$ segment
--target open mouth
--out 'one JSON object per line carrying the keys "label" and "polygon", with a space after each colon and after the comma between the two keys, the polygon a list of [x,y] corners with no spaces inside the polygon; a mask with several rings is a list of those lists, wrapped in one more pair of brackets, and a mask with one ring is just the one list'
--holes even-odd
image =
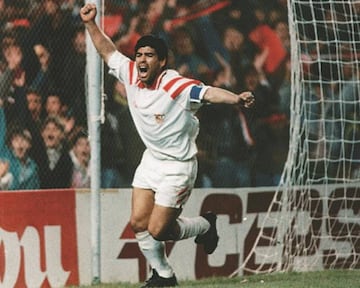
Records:
{"label": "open mouth", "polygon": [[25,152],[26,151],[25,148],[21,147],[16,149],[16,153],[19,155],[23,155]]}
{"label": "open mouth", "polygon": [[83,152],[79,155],[81,155],[83,159],[88,159],[89,157],[89,153],[85,152]]}
{"label": "open mouth", "polygon": [[139,73],[140,77],[145,77],[147,76],[148,68],[149,67],[143,66],[139,66]]}

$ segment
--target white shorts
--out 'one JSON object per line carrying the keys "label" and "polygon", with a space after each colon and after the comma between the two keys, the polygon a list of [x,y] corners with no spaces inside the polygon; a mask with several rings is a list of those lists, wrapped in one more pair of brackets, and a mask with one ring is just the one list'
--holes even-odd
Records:
{"label": "white shorts", "polygon": [[132,185],[137,188],[150,189],[155,192],[155,204],[167,207],[180,208],[185,204],[189,197],[194,186],[197,174],[197,161],[195,157],[193,159],[185,161],[169,160],[159,160],[152,155],[150,151],[146,150],[144,153],[140,164],[136,170]]}

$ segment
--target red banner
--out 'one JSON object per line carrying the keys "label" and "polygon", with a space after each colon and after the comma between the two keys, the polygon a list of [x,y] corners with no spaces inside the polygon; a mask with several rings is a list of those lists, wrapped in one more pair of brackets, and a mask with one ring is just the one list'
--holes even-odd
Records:
{"label": "red banner", "polygon": [[75,203],[75,190],[50,190],[48,191],[9,191],[0,193],[0,286],[5,287],[56,287],[68,285],[79,285],[79,280],[77,246]]}

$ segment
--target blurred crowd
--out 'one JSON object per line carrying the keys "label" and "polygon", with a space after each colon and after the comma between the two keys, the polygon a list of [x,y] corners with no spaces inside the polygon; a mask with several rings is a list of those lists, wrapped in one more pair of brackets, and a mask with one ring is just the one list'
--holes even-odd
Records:
{"label": "blurred crowd", "polygon": [[[206,84],[225,88],[237,93],[246,90],[252,91],[256,98],[256,108],[247,111],[227,105],[205,105],[199,110],[200,132],[198,139],[199,176],[196,187],[240,187],[277,185],[287,156],[288,142],[290,95],[290,70],[288,17],[287,0],[198,1],[182,0],[107,0],[101,18],[105,31],[124,54],[133,58],[134,45],[141,35],[151,33],[161,36],[168,44],[170,51],[168,67],[177,69],[182,75],[201,80]],[[79,10],[84,3],[79,0],[0,0],[0,37],[1,41],[0,80],[0,163],[1,190],[63,188],[87,188],[90,184],[90,147],[87,130],[85,75],[86,77],[86,35],[79,16]],[[105,109],[105,120],[101,128],[101,184],[103,188],[130,187],[133,174],[144,150],[144,146],[133,125],[126,102],[126,94],[121,84],[108,75],[105,67],[104,75]]]}

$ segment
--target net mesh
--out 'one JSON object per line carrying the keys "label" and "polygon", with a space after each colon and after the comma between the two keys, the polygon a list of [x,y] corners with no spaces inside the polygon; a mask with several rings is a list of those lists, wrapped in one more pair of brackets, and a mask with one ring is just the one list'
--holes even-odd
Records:
{"label": "net mesh", "polygon": [[360,267],[360,226],[359,222],[360,202],[359,176],[360,168],[360,100],[360,68],[359,63],[360,33],[360,1],[316,1],[288,0],[288,6],[291,41],[292,84],[291,101],[291,116],[289,152],[280,184],[266,215],[258,215],[259,233],[254,245],[244,258],[242,269],[244,274],[278,271],[309,271],[334,268],[351,269]]}

